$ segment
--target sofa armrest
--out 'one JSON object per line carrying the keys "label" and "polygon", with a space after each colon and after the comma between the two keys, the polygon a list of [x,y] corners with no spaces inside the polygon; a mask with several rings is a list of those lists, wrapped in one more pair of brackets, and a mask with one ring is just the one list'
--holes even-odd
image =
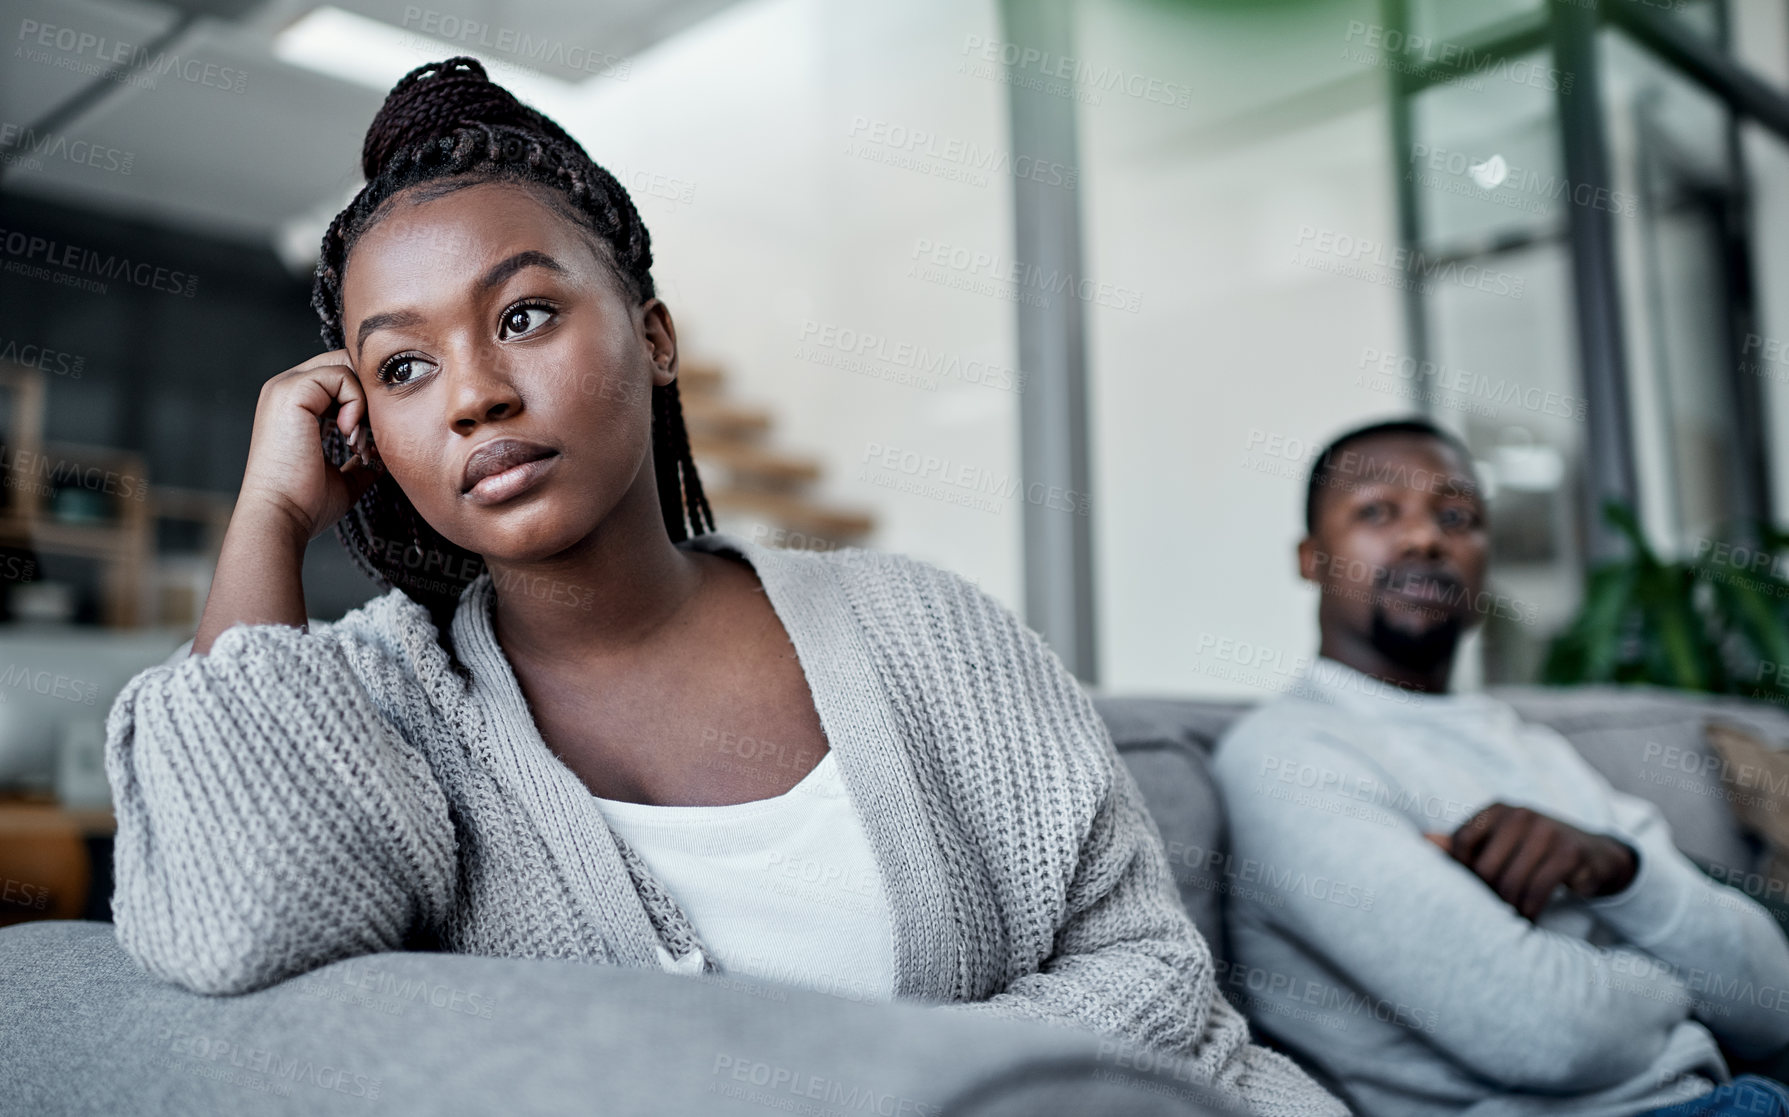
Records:
{"label": "sofa armrest", "polygon": [[[873,1112],[904,1117],[986,1117],[1009,1113],[1219,1114],[1208,1095],[1167,1070],[1119,1060],[1111,1043],[1079,1030],[947,1014],[919,1003],[866,1004],[770,983],[559,961],[415,953],[374,954],[337,962],[254,993],[217,998],[193,994],[142,973],[120,949],[108,924],[40,921],[0,931],[0,1093],[36,1112],[67,1114],[157,1113],[604,1114],[608,1117],[705,1117],[728,1114]],[[1020,1100],[1029,1063],[1068,1072],[1056,1090]]]}

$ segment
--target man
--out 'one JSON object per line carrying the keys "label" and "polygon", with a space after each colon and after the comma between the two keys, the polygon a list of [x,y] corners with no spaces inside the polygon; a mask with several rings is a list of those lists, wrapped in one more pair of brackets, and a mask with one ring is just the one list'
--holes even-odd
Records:
{"label": "man", "polygon": [[1758,1077],[1732,1085],[1715,1037],[1749,1059],[1789,1046],[1789,944],[1760,906],[1703,875],[1674,846],[1666,824],[1651,803],[1617,792],[1560,736],[1485,695],[1447,693],[1459,639],[1489,612],[1518,609],[1486,592],[1486,509],[1466,449],[1430,423],[1407,420],[1364,427],[1340,437],[1315,460],[1307,496],[1307,535],[1297,547],[1301,577],[1320,586],[1318,656],[1287,693],[1238,721],[1216,750],[1215,768],[1232,827],[1232,871],[1246,866],[1253,886],[1236,889],[1230,908],[1231,965],[1224,986],[1267,1034],[1331,1078],[1359,1112],[1377,1117],[1442,1114],[1625,1117],[1641,1114],[1789,1114],[1789,1091]]}

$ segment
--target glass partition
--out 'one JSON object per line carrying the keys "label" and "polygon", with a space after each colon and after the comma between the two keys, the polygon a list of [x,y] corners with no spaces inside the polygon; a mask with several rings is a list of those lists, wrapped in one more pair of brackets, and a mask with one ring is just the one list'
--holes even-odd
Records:
{"label": "glass partition", "polygon": [[1420,234],[1417,246],[1431,277],[1420,298],[1429,346],[1429,384],[1421,399],[1434,419],[1459,432],[1472,449],[1492,495],[1492,589],[1521,605],[1486,617],[1482,674],[1490,683],[1534,678],[1549,636],[1577,609],[1584,558],[1579,532],[1586,407],[1577,379],[1570,265],[1566,246],[1567,208],[1582,199],[1563,173],[1556,107],[1559,76],[1547,51],[1535,50],[1508,57],[1475,78],[1430,86],[1410,100],[1411,141],[1406,179]]}

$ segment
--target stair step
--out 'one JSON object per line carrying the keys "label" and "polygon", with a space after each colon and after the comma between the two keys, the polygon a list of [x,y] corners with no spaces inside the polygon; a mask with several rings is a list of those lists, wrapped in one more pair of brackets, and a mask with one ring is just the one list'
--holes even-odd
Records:
{"label": "stair step", "polygon": [[726,468],[735,474],[754,477],[777,486],[787,486],[810,483],[820,478],[823,469],[817,461],[785,454],[750,443],[729,439],[720,439],[691,434],[691,453],[700,467],[710,464]]}
{"label": "stair step", "polygon": [[687,427],[693,439],[698,432],[721,437],[760,434],[770,427],[773,418],[767,409],[739,405],[700,395],[682,397],[683,409]]}
{"label": "stair step", "polygon": [[725,472],[704,486],[711,505],[718,512],[750,516],[795,533],[840,544],[853,543],[874,530],[875,514],[857,509],[829,507],[800,491],[821,478],[824,469],[817,459],[781,452],[762,441],[775,419],[770,409],[734,401],[726,396],[727,375],[723,364],[708,359],[683,362],[679,367],[680,395],[693,458],[704,471],[717,469]]}
{"label": "stair step", "polygon": [[723,367],[715,363],[697,361],[698,362],[680,362],[677,377],[680,384],[680,394],[716,393],[721,389],[725,378],[725,373]]}
{"label": "stair step", "polygon": [[706,490],[710,503],[718,511],[734,511],[762,516],[790,529],[843,542],[858,538],[868,533],[874,527],[874,517],[868,513],[850,509],[831,508],[791,494],[727,486]]}

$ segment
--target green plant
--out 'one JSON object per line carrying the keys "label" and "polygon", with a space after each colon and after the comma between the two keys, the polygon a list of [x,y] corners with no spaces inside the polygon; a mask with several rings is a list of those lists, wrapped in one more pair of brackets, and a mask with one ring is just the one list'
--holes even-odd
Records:
{"label": "green plant", "polygon": [[1551,642],[1541,681],[1551,684],[1606,682],[1651,684],[1688,690],[1736,694],[1789,703],[1789,579],[1785,579],[1789,534],[1765,525],[1758,532],[1758,542],[1708,542],[1692,559],[1663,561],[1646,542],[1633,511],[1616,501],[1604,505],[1604,517],[1627,537],[1632,551],[1626,558],[1596,565],[1588,574],[1582,607],[1570,625]]}

